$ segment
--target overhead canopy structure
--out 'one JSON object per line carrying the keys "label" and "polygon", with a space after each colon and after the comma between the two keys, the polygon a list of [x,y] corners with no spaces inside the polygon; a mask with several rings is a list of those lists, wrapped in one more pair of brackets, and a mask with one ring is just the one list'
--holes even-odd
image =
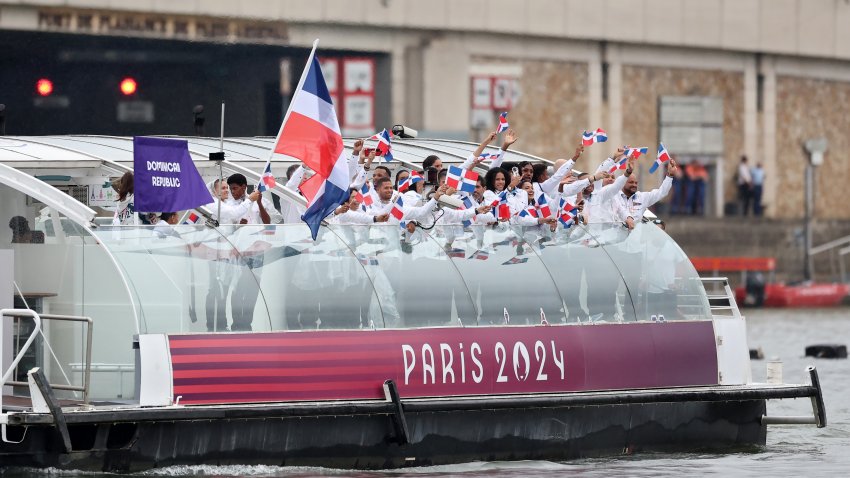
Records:
{"label": "overhead canopy structure", "polygon": [[[510,325],[582,322],[706,319],[711,313],[699,277],[683,252],[665,233],[652,224],[641,224],[632,232],[616,224],[551,229],[508,225],[439,225],[410,234],[396,225],[350,226],[334,224],[322,227],[315,242],[305,224],[225,226],[183,225],[162,229],[153,226],[91,227],[96,208],[87,203],[88,194],[67,195],[67,185],[85,189],[131,170],[133,163],[132,138],[92,136],[0,137],[0,226],[21,214],[43,235],[42,243],[0,244],[15,251],[15,281],[23,297],[39,297],[52,312],[94,317],[96,334],[107,334],[115,345],[94,352],[99,361],[112,364],[117,371],[132,361],[132,334],[222,331],[239,325],[256,330],[280,330]],[[461,163],[478,147],[474,144],[449,140],[394,140],[391,167],[420,167],[425,156],[436,155],[445,163]],[[228,138],[224,142],[225,159],[221,165],[227,175],[238,171],[257,181],[273,143],[273,138]],[[207,158],[220,149],[219,139],[185,138],[200,173],[208,179],[219,177],[218,163]],[[293,158],[274,156],[272,170],[282,178]],[[67,363],[75,363],[81,350],[75,346],[59,353]],[[522,152],[509,151],[507,161],[539,160]],[[294,200],[303,200],[278,182],[277,194]],[[115,387],[105,380],[104,391]]]}

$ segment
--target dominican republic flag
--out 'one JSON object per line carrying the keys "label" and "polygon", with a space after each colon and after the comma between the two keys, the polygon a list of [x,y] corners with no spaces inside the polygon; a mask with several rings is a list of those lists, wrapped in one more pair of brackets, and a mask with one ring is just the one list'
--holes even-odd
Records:
{"label": "dominican republic flag", "polygon": [[403,192],[407,191],[412,185],[423,180],[421,174],[415,171],[411,171],[408,177],[401,181],[398,186],[398,191]]}
{"label": "dominican republic flag", "polygon": [[[473,208],[473,204],[468,196],[464,197],[462,201],[463,205],[463,209],[469,209]],[[470,227],[472,223],[472,221],[468,220],[463,220],[462,223],[464,227]]]}
{"label": "dominican republic flag", "polygon": [[502,192],[498,194],[497,198],[493,202],[492,200],[491,206],[494,208],[498,207],[501,204],[507,204],[507,190],[503,190]]}
{"label": "dominican republic flag", "polygon": [[500,193],[497,199],[492,202],[491,205],[493,207],[492,211],[494,215],[499,219],[510,219],[510,209],[507,203],[507,191],[505,190]]}
{"label": "dominican republic flag", "polygon": [[578,213],[578,211],[576,207],[570,203],[563,199],[561,199],[560,204],[560,209],[559,220],[564,228],[568,228],[572,226],[575,222],[575,218]]}
{"label": "dominican republic flag", "polygon": [[314,56],[319,41],[316,40],[275,142],[274,152],[300,159],[304,164],[316,173],[298,187],[307,200],[307,208],[301,219],[307,223],[315,240],[322,220],[347,199],[350,182],[347,153],[345,152],[336,113],[318,61]]}
{"label": "dominican republic flag", "polygon": [[582,135],[582,142],[583,146],[589,146],[595,143],[606,142],[608,138],[606,132],[599,127],[595,132],[584,131]]}
{"label": "dominican republic flag", "polygon": [[271,169],[271,165],[270,161],[267,161],[261,180],[257,187],[257,191],[264,192],[269,189],[273,189],[276,185],[275,177],[272,173]]}
{"label": "dominican republic flag", "polygon": [[446,182],[448,186],[460,191],[471,193],[473,193],[479,176],[475,171],[468,171],[455,166],[449,166],[446,178]]}
{"label": "dominican republic flag", "polygon": [[501,155],[501,153],[483,153],[477,158],[480,160],[494,160],[498,159]]}
{"label": "dominican republic flag", "polygon": [[378,155],[383,157],[385,162],[390,162],[393,158],[391,150],[391,145],[390,134],[385,128],[382,132],[377,135],[378,145],[377,143],[376,150],[378,151]]}
{"label": "dominican republic flag", "polygon": [[507,112],[504,112],[499,115],[499,121],[497,130],[497,134],[501,133],[505,131],[509,128],[509,124],[507,120]]}
{"label": "dominican republic flag", "polygon": [[496,216],[500,219],[509,219],[511,215],[509,204],[505,203],[503,204],[499,204],[498,209],[498,216]]}
{"label": "dominican republic flag", "polygon": [[373,200],[370,189],[370,186],[368,182],[365,182],[361,189],[357,192],[356,197],[357,201],[362,204],[366,206],[370,206],[373,204]]}
{"label": "dominican republic flag", "polygon": [[648,147],[634,148],[630,148],[626,147],[624,153],[628,159],[630,157],[638,158],[642,155],[646,155],[648,151]]}
{"label": "dominican republic flag", "polygon": [[200,222],[201,218],[199,214],[194,211],[192,211],[187,217],[185,221],[184,220],[184,224],[196,224]]}
{"label": "dominican republic flag", "polygon": [[537,208],[539,209],[541,217],[546,218],[550,217],[552,214],[551,210],[546,199],[545,193],[541,193],[541,195],[537,199]]}
{"label": "dominican republic flag", "polygon": [[670,156],[663,143],[660,143],[658,148],[657,157],[654,163],[650,168],[648,173],[654,173],[658,168],[658,167],[662,165],[670,160]]}
{"label": "dominican republic flag", "polygon": [[538,218],[538,211],[532,206],[528,208],[527,208],[520,212],[519,216],[524,217],[529,217]]}
{"label": "dominican republic flag", "polygon": [[614,163],[610,168],[608,172],[612,174],[619,169],[625,169],[627,168],[627,164],[629,157],[627,156],[623,156],[620,160],[614,161]]}
{"label": "dominican republic flag", "polygon": [[391,215],[400,221],[404,217],[403,203],[401,198],[399,197],[395,202],[390,212]]}

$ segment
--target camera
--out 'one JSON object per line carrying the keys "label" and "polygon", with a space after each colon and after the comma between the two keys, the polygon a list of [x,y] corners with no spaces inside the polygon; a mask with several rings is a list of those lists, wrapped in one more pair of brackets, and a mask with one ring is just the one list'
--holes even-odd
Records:
{"label": "camera", "polygon": [[400,138],[406,139],[415,138],[418,136],[418,131],[409,127],[402,125],[395,125],[391,128],[392,134]]}
{"label": "camera", "polygon": [[439,171],[434,167],[428,167],[425,171],[425,184],[431,186],[435,186],[438,182]]}

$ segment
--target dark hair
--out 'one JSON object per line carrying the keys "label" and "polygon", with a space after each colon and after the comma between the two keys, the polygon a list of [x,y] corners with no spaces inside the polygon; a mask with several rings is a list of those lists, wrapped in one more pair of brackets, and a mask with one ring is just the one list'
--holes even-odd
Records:
{"label": "dark hair", "polygon": [[291,179],[295,171],[299,166],[300,168],[300,164],[295,164],[291,165],[287,168],[286,173],[287,180]]}
{"label": "dark hair", "polygon": [[15,216],[10,219],[9,226],[12,230],[14,234],[18,235],[26,233],[30,231],[28,220],[22,216]]}
{"label": "dark hair", "polygon": [[127,196],[134,193],[134,177],[133,172],[129,171],[124,173],[118,181],[117,191],[119,196],[118,198],[120,202],[121,201],[126,200]]}
{"label": "dark hair", "polygon": [[485,187],[489,190],[495,192],[495,181],[498,174],[501,173],[503,174],[506,182],[506,188],[510,177],[508,171],[500,167],[492,168],[487,172],[485,178]]}
{"label": "dark hair", "polygon": [[397,169],[395,176],[394,187],[397,188],[399,183],[399,176],[403,173],[408,173],[409,175],[409,171],[406,169],[399,169],[398,171]]}
{"label": "dark hair", "polygon": [[247,179],[243,174],[239,173],[235,173],[227,178],[227,185],[240,185],[247,186]]}
{"label": "dark hair", "polygon": [[542,164],[538,163],[533,165],[532,182],[540,182],[540,179],[546,171],[548,167],[546,164]]}
{"label": "dark hair", "polygon": [[436,161],[440,159],[437,155],[429,155],[424,159],[422,163],[423,171],[426,170],[433,165]]}
{"label": "dark hair", "polygon": [[443,178],[447,176],[448,171],[445,169],[441,169],[438,173],[438,181]]}
{"label": "dark hair", "polygon": [[165,221],[167,222],[169,219],[177,214],[176,212],[162,212],[159,217],[160,220]]}
{"label": "dark hair", "polygon": [[387,167],[382,165],[379,165],[375,167],[375,171],[376,170],[380,169],[385,171],[386,173],[388,178],[392,178],[392,174],[391,170]]}
{"label": "dark hair", "polygon": [[586,172],[583,172],[578,174],[577,179],[580,180],[590,175],[590,174]]}
{"label": "dark hair", "polygon": [[523,161],[518,164],[518,167],[521,172],[522,170],[525,166],[531,165],[533,166],[533,164],[529,161]]}
{"label": "dark hair", "polygon": [[374,181],[373,187],[377,190],[380,186],[386,182],[391,182],[391,180],[389,177],[385,178],[382,177]]}

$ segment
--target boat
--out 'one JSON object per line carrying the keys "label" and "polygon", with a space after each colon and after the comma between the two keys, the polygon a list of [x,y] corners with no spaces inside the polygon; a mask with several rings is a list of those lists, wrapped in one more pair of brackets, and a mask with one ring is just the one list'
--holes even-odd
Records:
{"label": "boat", "polygon": [[850,294],[850,285],[843,283],[821,283],[809,281],[793,284],[787,284],[783,282],[770,283],[764,284],[763,292],[759,291],[761,296],[758,301],[750,299],[746,287],[739,287],[735,289],[736,299],[739,303],[746,304],[761,305],[767,307],[800,308],[823,307],[830,307],[842,305]]}
{"label": "boat", "polygon": [[[304,224],[217,226],[211,222],[173,226],[174,234],[158,234],[154,226],[111,226],[111,181],[132,168],[132,138],[96,136],[0,137],[0,210],[4,225],[17,215],[33,225],[29,242],[11,243],[5,228],[0,236],[0,282],[2,381],[0,463],[4,466],[130,472],[174,465],[268,464],[377,469],[458,463],[479,460],[554,460],[661,450],[731,450],[765,445],[767,425],[779,423],[826,425],[826,413],[816,369],[800,371],[800,383],[755,383],[751,375],[745,323],[726,279],[701,279],[677,243],[652,223],[639,224],[631,231],[617,224],[577,225],[552,232],[505,227],[423,225],[411,233],[396,226],[322,226],[315,241]],[[189,138],[184,138],[198,170],[206,180],[238,172],[257,183],[273,138]],[[392,143],[396,164],[416,164],[435,153],[446,163],[461,163],[477,145],[449,140],[401,139]],[[766,410],[769,399],[810,398],[813,414],[799,417],[770,416]],[[270,191],[282,205],[301,199],[279,183]],[[227,331],[236,312],[250,317],[250,331]],[[511,150],[505,161],[544,160]],[[292,159],[276,158],[271,165],[280,176]]]}

